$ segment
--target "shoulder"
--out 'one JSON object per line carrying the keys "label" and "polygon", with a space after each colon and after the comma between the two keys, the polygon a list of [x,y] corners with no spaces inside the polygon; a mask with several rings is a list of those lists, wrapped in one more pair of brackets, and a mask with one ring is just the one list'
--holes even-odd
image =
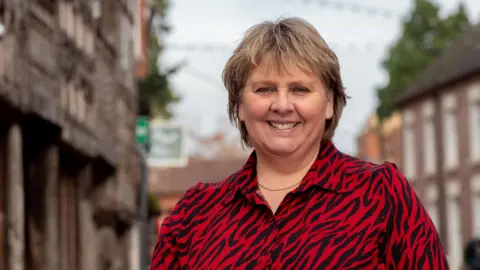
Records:
{"label": "shoulder", "polygon": [[415,195],[413,188],[410,183],[394,163],[389,162],[385,162],[379,165],[375,165],[372,169],[372,175],[378,178],[381,183],[385,188],[387,194],[391,196],[395,199],[399,196],[411,195]]}
{"label": "shoulder", "polygon": [[229,189],[228,182],[229,177],[223,180],[218,182],[203,182],[199,181],[188,189],[187,190],[182,197],[179,202],[185,202],[193,200],[198,200],[201,198],[209,199],[213,196],[220,197],[226,193]]}
{"label": "shoulder", "polygon": [[373,184],[382,186],[387,193],[391,196],[397,197],[399,193],[407,191],[410,193],[415,193],[409,182],[394,163],[388,162],[377,164],[346,155],[344,155],[343,169],[348,175],[353,176],[356,181],[367,181],[371,185]]}
{"label": "shoulder", "polygon": [[394,163],[388,162],[381,163],[379,164],[367,161],[342,153],[341,154],[341,162],[337,162],[342,167],[339,169],[343,171],[347,174],[353,176],[360,176],[363,178],[367,178],[370,176],[377,178],[379,177],[383,179],[385,177],[390,179],[392,174],[400,173],[397,167]]}
{"label": "shoulder", "polygon": [[416,206],[420,204],[420,200],[419,200],[415,191],[407,179],[394,163],[387,162],[382,165],[381,169],[383,184],[385,186],[386,194],[391,198],[393,202],[397,205],[401,204],[407,206]]}
{"label": "shoulder", "polygon": [[218,202],[224,199],[228,194],[231,188],[230,181],[233,175],[217,182],[198,182],[186,190],[186,191],[179,200],[170,214],[168,218],[183,219],[191,213],[193,213],[198,216],[205,213],[209,213],[216,204]]}
{"label": "shoulder", "polygon": [[350,166],[345,170],[351,175],[355,175],[357,180],[369,181],[369,186],[376,187],[381,187],[385,195],[387,200],[394,204],[393,206],[401,203],[410,205],[418,203],[417,195],[410,183],[394,163],[386,162],[380,164],[376,164],[355,158],[350,161],[351,164],[356,164],[356,166]]}
{"label": "shoulder", "polygon": [[[352,186],[362,193],[377,194],[377,197],[390,217],[410,217],[407,219],[417,218],[411,222],[423,222],[426,218],[425,210],[413,187],[407,179],[394,163],[386,162],[379,164],[368,162],[355,158],[351,158],[349,162],[345,162],[345,164],[356,164],[348,166],[345,170],[352,180]],[[364,187],[364,189],[359,189],[359,187]]]}

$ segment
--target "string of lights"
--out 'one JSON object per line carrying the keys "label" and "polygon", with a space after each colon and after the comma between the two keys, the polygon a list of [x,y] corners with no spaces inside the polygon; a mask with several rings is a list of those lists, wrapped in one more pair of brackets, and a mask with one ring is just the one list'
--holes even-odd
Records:
{"label": "string of lights", "polygon": [[225,89],[221,80],[221,78],[217,79],[197,69],[190,66],[187,66],[183,68],[182,67],[181,71],[188,75],[197,79],[209,85],[215,89],[223,90]]}
{"label": "string of lights", "polygon": [[[163,49],[173,52],[189,52],[218,53],[232,53],[234,49],[234,46],[227,44],[188,43],[187,43],[168,43],[163,45]],[[346,42],[344,43],[329,43],[329,45],[333,50],[338,51],[359,52],[363,53],[366,52],[370,52],[378,49],[382,50],[385,48],[385,44],[382,42],[365,42],[361,43],[357,42]]]}
{"label": "string of lights", "polygon": [[[402,13],[395,10],[385,8],[381,8],[373,6],[368,6],[356,3],[334,0],[318,0],[314,2],[323,8],[330,8],[340,12],[346,11],[358,14],[365,14],[372,17],[381,17],[385,19],[389,19],[401,17]],[[312,2],[309,0],[302,0],[306,3]]]}

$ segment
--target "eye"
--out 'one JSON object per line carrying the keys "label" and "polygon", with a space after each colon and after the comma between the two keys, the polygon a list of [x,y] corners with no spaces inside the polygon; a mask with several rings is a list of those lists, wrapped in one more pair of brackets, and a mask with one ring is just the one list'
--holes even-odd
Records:
{"label": "eye", "polygon": [[254,92],[259,93],[266,93],[275,91],[275,88],[271,87],[263,87],[259,88]]}
{"label": "eye", "polygon": [[310,90],[304,87],[294,87],[292,90],[292,91],[302,93],[306,93],[310,91]]}

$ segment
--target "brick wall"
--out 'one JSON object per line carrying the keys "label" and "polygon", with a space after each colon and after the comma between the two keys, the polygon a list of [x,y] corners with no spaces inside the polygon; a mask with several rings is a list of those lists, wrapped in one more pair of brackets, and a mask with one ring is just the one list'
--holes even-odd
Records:
{"label": "brick wall", "polygon": [[380,163],[384,161],[388,161],[397,164],[397,166],[401,167],[401,154],[402,136],[401,127],[402,123],[400,114],[396,113],[389,118],[385,120],[381,127],[378,118],[374,115],[370,116],[357,138],[357,157],[361,159],[376,163]]}

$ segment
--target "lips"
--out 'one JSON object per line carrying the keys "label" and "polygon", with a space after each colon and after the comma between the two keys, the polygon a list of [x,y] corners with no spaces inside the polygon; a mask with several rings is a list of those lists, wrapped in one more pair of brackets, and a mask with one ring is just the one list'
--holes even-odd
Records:
{"label": "lips", "polygon": [[293,128],[299,124],[299,122],[290,122],[286,123],[270,121],[267,121],[268,124],[272,127],[279,130],[288,130]]}

